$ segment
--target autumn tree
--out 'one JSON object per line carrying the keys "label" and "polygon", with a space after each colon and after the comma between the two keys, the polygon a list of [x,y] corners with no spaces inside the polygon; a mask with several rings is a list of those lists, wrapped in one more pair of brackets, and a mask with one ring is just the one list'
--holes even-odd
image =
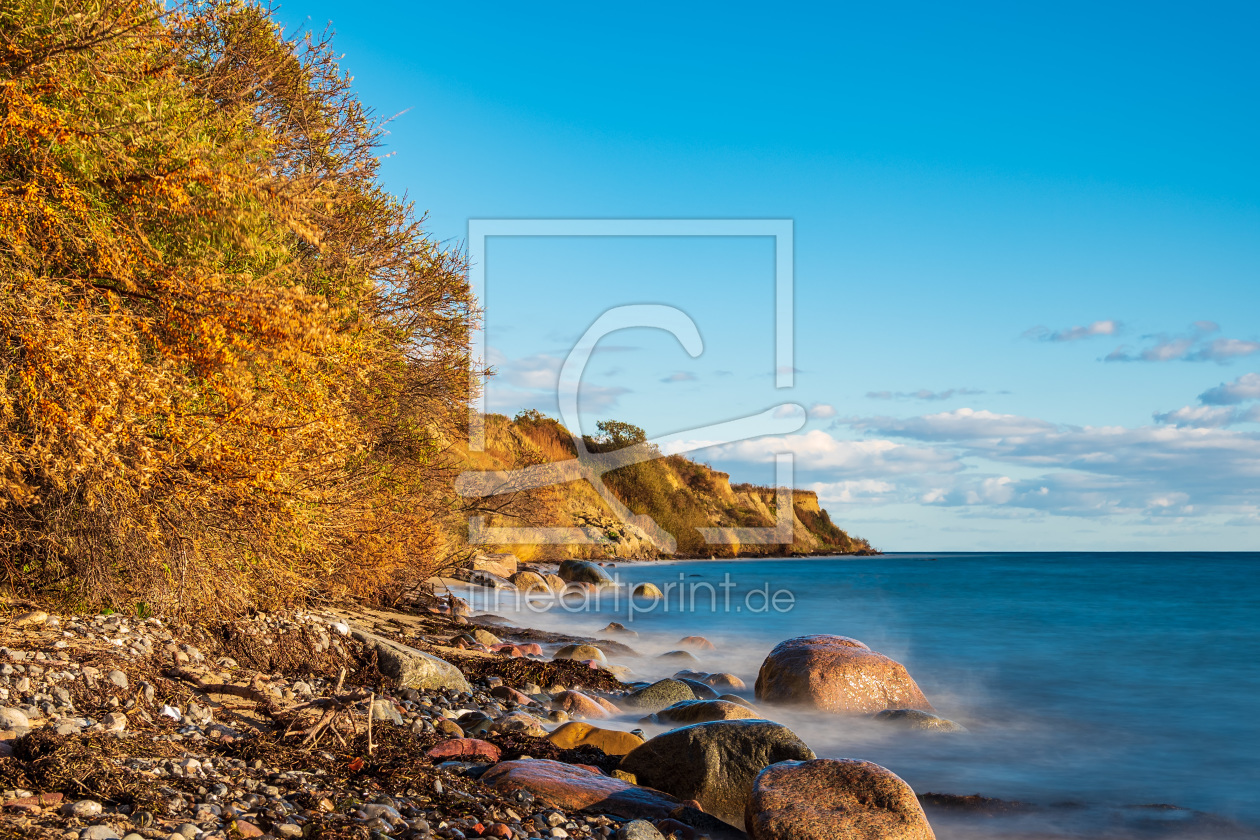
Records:
{"label": "autumn tree", "polygon": [[167,12],[150,0],[11,0],[0,9],[0,334],[5,358],[0,395],[0,580],[12,591],[56,597],[73,606],[233,611],[343,593],[377,595],[441,558],[453,511],[448,448],[467,419],[467,335],[476,315],[461,252],[430,239],[412,207],[383,190],[378,180],[379,124],[355,97],[323,37],[287,38],[268,9],[239,3],[201,3]]}

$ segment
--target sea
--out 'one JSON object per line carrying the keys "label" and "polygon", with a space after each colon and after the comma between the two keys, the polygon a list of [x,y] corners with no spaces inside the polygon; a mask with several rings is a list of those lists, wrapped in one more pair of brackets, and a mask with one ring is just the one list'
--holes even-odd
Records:
{"label": "sea", "polygon": [[[872,720],[764,706],[765,716],[789,726],[820,756],[870,760],[895,772],[917,792],[1002,799],[983,808],[928,809],[940,840],[1090,838],[1260,839],[1260,553],[901,553],[876,556],[621,563],[607,568],[621,584],[594,598],[565,600],[474,597],[474,610],[523,626],[622,641],[634,651],[611,658],[645,681],[671,675],[681,668],[736,674],[747,683],[750,700],[760,663],[779,641],[808,633],[854,637],[905,666],[940,714],[966,727],[966,733],[907,731]],[[716,646],[689,664],[659,657],[690,635],[702,635]],[[652,603],[626,595],[641,582],[655,583],[667,596]],[[614,620],[639,634],[631,639],[603,631]],[[612,725],[661,731],[626,714]]]}

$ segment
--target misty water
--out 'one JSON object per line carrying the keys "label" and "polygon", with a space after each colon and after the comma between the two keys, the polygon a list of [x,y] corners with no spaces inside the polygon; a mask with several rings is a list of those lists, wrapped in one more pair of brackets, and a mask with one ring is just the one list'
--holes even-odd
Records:
{"label": "misty water", "polygon": [[[735,672],[752,689],[761,660],[778,641],[801,634],[828,633],[850,636],[905,664],[940,714],[968,727],[967,735],[904,731],[861,719],[766,708],[767,716],[791,726],[820,756],[868,759],[895,771],[919,793],[976,794],[1029,803],[1029,811],[993,818],[932,816],[941,839],[972,837],[1134,837],[1211,838],[1260,836],[1260,709],[1260,635],[1256,623],[1260,594],[1260,553],[1194,554],[1047,553],[1043,554],[900,554],[877,557],[620,564],[611,570],[627,585],[650,581],[668,592],[654,607],[605,594],[596,607],[474,603],[521,625],[610,638],[599,632],[610,620],[620,621],[641,635],[628,642],[641,656],[613,658],[645,679],[671,675],[683,665],[654,659],[685,635],[702,634],[717,644],[717,652],[699,653],[698,670]],[[617,725],[632,729],[640,716],[627,714]]]}

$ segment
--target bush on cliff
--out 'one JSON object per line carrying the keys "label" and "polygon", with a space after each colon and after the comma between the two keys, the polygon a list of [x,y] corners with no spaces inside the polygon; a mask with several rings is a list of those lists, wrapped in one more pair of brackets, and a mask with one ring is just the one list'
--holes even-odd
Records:
{"label": "bush on cliff", "polygon": [[378,124],[351,92],[323,38],[288,40],[264,8],[238,3],[200,3],[167,13],[156,1],[12,0],[0,12],[0,318],[5,367],[0,382],[0,580],[8,589],[85,608],[126,607],[140,600],[156,608],[229,612],[290,602],[318,592],[376,595],[417,559],[437,559],[452,502],[443,440],[466,419],[467,333],[475,313],[462,255],[428,239],[411,207],[385,193],[377,182]]}

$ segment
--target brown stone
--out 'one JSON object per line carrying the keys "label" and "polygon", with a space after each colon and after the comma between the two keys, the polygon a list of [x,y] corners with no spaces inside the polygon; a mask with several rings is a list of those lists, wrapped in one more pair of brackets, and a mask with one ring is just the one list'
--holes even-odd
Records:
{"label": "brown stone", "polygon": [[483,740],[471,738],[456,738],[438,744],[426,752],[427,757],[436,760],[459,760],[481,758],[491,762],[497,762],[501,754],[498,747]]}
{"label": "brown stone", "polygon": [[552,698],[552,708],[563,710],[572,716],[596,719],[602,719],[610,717],[610,713],[597,702],[588,696],[576,691],[568,690],[559,693]]}
{"label": "brown stone", "polygon": [[755,686],[757,700],[766,702],[809,706],[822,711],[837,713],[873,713],[892,708],[908,708],[935,711],[902,665],[851,638],[833,635],[812,635],[785,640],[777,645],[763,662]]}
{"label": "brown stone", "polygon": [[679,702],[657,713],[656,717],[660,723],[673,724],[685,724],[724,720],[755,719],[760,717],[756,712],[746,706],[722,700],[694,700]]}
{"label": "brown stone", "polygon": [[507,792],[524,789],[553,806],[566,810],[578,810],[595,807],[601,812],[626,817],[665,818],[680,804],[679,800],[662,792],[636,786],[621,780],[553,760],[532,759],[501,762],[481,776],[482,782],[500,791]]}
{"label": "brown stone", "polygon": [[572,721],[564,724],[547,736],[547,740],[561,749],[571,749],[581,746],[596,746],[608,755],[623,756],[644,743],[643,739],[631,733],[619,730],[603,729],[584,722]]}
{"label": "brown stone", "polygon": [[870,762],[842,759],[818,759],[810,761],[787,761],[769,766],[756,777],[746,808],[745,823],[750,840],[820,840],[841,837],[857,840],[935,840],[934,834],[912,789],[891,771]]}
{"label": "brown stone", "polygon": [[527,593],[532,593],[537,592],[545,594],[550,594],[550,589],[545,579],[540,575],[531,571],[521,571],[510,577],[511,583],[515,585],[521,592]]}
{"label": "brown stone", "polygon": [[701,636],[688,636],[680,639],[679,644],[686,648],[697,650],[715,650],[716,646],[712,642]]}
{"label": "brown stone", "polygon": [[454,721],[444,717],[435,719],[434,724],[435,729],[441,734],[448,735],[457,738],[462,737],[463,733],[463,729]]}
{"label": "brown stone", "polygon": [[736,675],[728,673],[716,673],[705,676],[701,681],[713,688],[717,691],[721,693],[746,690],[746,683]]}
{"label": "brown stone", "polygon": [[264,833],[259,827],[247,821],[238,820],[231,824],[235,833],[243,838],[252,838],[259,837]]}

